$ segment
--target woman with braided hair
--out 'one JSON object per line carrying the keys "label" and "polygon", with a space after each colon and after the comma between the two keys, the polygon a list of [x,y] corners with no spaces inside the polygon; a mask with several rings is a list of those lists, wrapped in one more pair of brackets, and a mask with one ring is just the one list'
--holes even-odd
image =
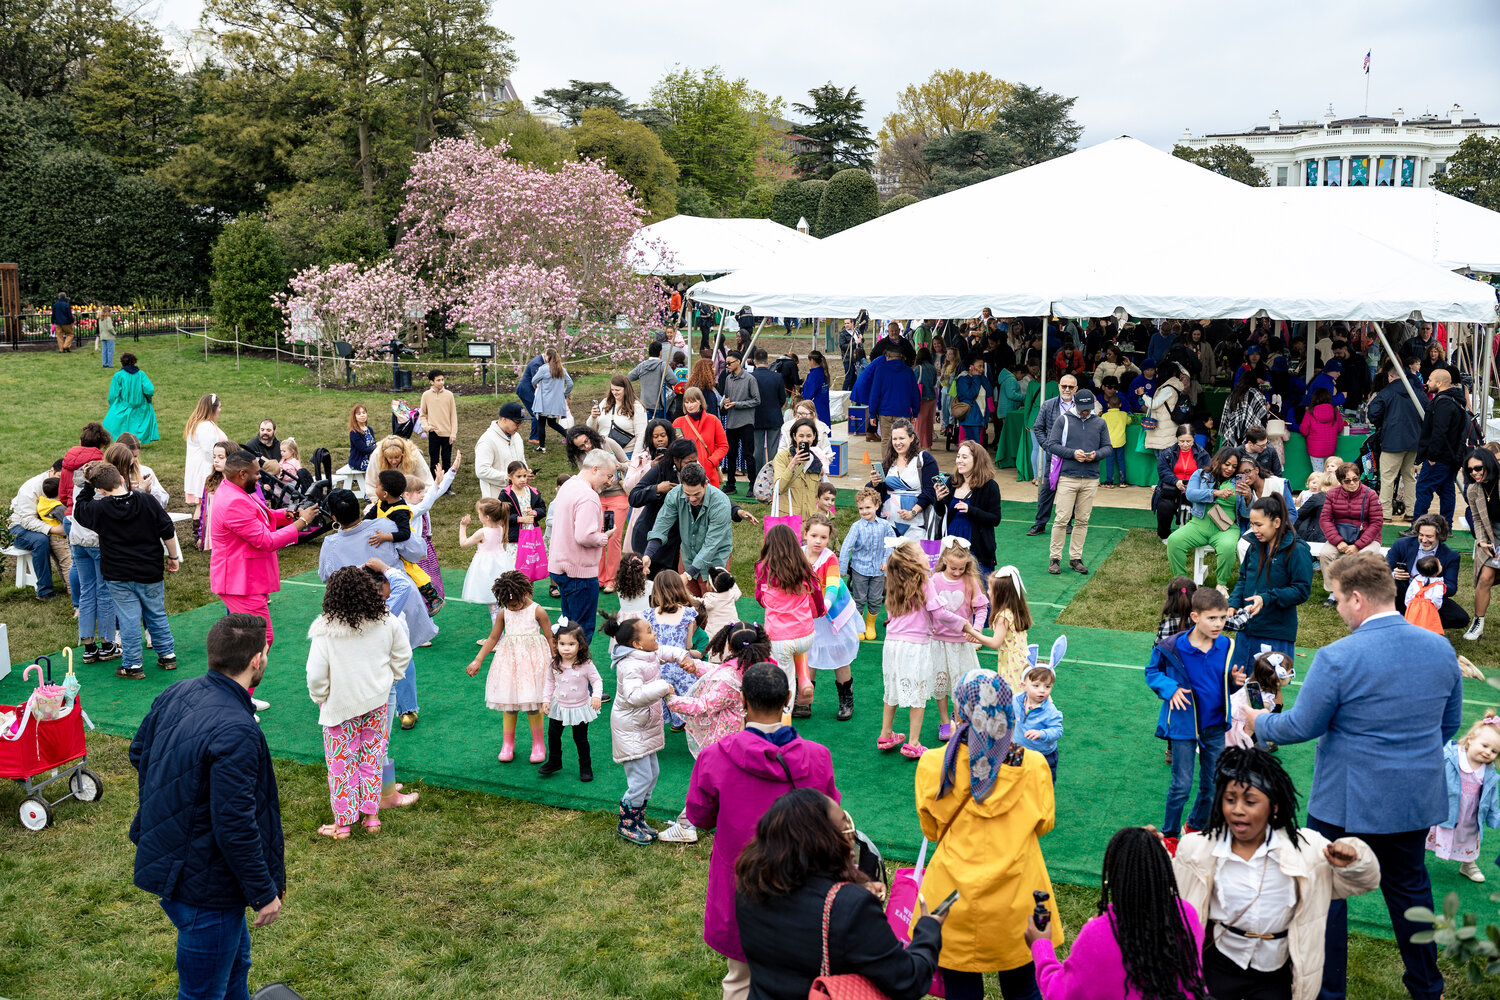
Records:
{"label": "woman with braided hair", "polygon": [[1215,797],[1206,829],[1181,838],[1172,865],[1184,904],[1192,906],[1207,922],[1203,946],[1203,975],[1215,1000],[1311,1000],[1318,995],[1323,977],[1325,927],[1330,901],[1371,891],[1380,885],[1380,865],[1366,842],[1349,836],[1330,842],[1317,831],[1297,827],[1297,792],[1289,776],[1275,756],[1257,748],[1226,747],[1217,763]]}
{"label": "woman with braided hair", "polygon": [[1105,851],[1098,915],[1082,926],[1064,963],[1057,959],[1048,933],[1028,918],[1025,937],[1032,950],[1040,993],[1047,1000],[1093,997],[1122,997],[1126,1000],[1210,1000],[1201,962],[1202,933],[1199,913],[1179,897],[1169,855],[1155,829],[1129,826],[1115,833]]}

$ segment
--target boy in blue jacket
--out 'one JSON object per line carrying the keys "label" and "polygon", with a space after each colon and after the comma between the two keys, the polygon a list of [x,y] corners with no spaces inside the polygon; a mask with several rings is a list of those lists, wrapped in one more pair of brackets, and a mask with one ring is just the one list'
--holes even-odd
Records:
{"label": "boy in blue jacket", "polygon": [[1234,642],[1222,633],[1228,614],[1228,602],[1219,590],[1203,587],[1194,592],[1191,608],[1192,628],[1174,635],[1156,644],[1145,672],[1146,682],[1163,702],[1155,735],[1170,742],[1172,757],[1172,773],[1167,795],[1162,829],[1169,851],[1174,851],[1181,831],[1182,812],[1192,785],[1194,762],[1199,764],[1199,790],[1187,823],[1188,833],[1203,829],[1208,820],[1214,793],[1214,773],[1228,727],[1230,694],[1244,682],[1244,674],[1230,669]]}
{"label": "boy in blue jacket", "polygon": [[1014,732],[1013,743],[1038,751],[1047,760],[1055,786],[1057,776],[1058,742],[1063,732],[1063,716],[1049,696],[1056,679],[1053,665],[1049,663],[1040,663],[1031,667],[1023,677],[1023,690],[1015,695],[1013,700]]}

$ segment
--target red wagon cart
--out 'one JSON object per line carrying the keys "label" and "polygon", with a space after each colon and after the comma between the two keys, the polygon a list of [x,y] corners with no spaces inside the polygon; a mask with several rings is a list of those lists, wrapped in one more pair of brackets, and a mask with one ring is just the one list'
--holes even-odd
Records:
{"label": "red wagon cart", "polygon": [[[0,706],[0,711],[13,713],[19,724],[0,733],[0,779],[15,779],[23,784],[26,796],[20,804],[19,813],[23,826],[34,831],[42,830],[52,823],[54,807],[71,798],[83,802],[98,801],[102,796],[102,781],[87,765],[84,714],[80,698],[75,695],[56,718],[40,719],[32,712],[32,700],[21,706]],[[54,799],[46,790],[61,791],[64,786],[68,791]]]}

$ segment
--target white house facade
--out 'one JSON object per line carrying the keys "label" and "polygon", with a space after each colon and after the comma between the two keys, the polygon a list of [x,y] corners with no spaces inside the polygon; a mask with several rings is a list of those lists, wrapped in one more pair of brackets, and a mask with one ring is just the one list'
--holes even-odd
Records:
{"label": "white house facade", "polygon": [[1468,115],[1456,104],[1445,118],[1431,114],[1409,117],[1399,108],[1389,117],[1336,118],[1331,105],[1322,119],[1283,123],[1278,111],[1271,115],[1268,123],[1243,132],[1213,133],[1195,137],[1189,129],[1177,143],[1197,150],[1222,143],[1243,146],[1264,169],[1272,186],[1430,187],[1433,178],[1445,172],[1447,160],[1469,134],[1500,138],[1500,126]]}

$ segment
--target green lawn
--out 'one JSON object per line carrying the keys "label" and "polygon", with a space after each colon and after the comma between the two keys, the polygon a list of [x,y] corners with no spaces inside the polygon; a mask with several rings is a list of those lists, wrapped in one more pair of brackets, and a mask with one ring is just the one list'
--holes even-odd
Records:
{"label": "green lawn", "polygon": [[[333,844],[313,834],[327,809],[326,775],[320,767],[278,763],[286,831],[289,892],[283,920],[254,934],[253,986],[284,978],[309,998],[630,997],[716,997],[723,964],[701,942],[701,909],[709,846],[635,848],[613,836],[613,816],[549,808],[478,793],[425,786],[419,806],[388,817],[382,833]],[[104,777],[105,795],[98,804],[62,804],[55,826],[37,835],[16,822],[17,786],[0,783],[0,994],[31,999],[169,997],[174,987],[173,934],[153,899],[130,885],[133,849],[125,835],[135,807],[135,784],[124,740],[95,734],[89,738],[92,766]],[[259,360],[178,352],[170,337],[120,343],[137,354],[157,386],[158,414],[167,439],[144,453],[181,509],[182,425],[199,394],[216,390],[224,399],[224,427],[245,440],[268,413],[305,448],[327,443],[341,463],[347,411],[359,399],[383,420],[389,392],[316,390],[296,367]],[[0,358],[0,489],[13,490],[73,444],[82,422],[102,417],[108,378],[90,353],[67,355],[29,353]],[[1152,630],[1166,580],[1160,544],[1148,532],[1131,532],[1064,614],[1063,622]],[[7,587],[0,590],[0,619],[8,623],[13,663],[76,641],[68,602],[41,603]],[[1400,965],[1391,942],[1357,937],[1352,942],[1350,997],[1380,1000],[1400,995]],[[478,497],[477,481],[464,470],[451,497],[435,508],[440,556],[451,567],[467,563],[457,546],[456,522]],[[169,612],[211,603],[205,557],[193,555],[169,586]],[[464,459],[496,408],[493,396],[459,399]],[[1095,910],[1096,890],[1058,886],[1065,923],[1071,933]],[[1303,642],[1326,641],[1342,633],[1331,610],[1305,614]],[[737,572],[745,586],[759,528],[737,528]],[[289,576],[315,567],[313,547],[283,550],[282,569]],[[1500,989],[1467,987],[1449,969],[1449,998],[1497,997]],[[565,463],[560,447],[540,462],[544,494]],[[608,372],[580,376],[575,399],[592,399]],[[1162,566],[1157,576],[1140,574],[1142,566]]]}

